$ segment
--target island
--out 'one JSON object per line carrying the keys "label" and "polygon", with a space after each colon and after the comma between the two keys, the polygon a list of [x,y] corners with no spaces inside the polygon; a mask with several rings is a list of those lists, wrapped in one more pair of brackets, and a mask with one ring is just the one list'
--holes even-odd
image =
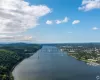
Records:
{"label": "island", "polygon": [[0,80],[14,80],[13,76],[12,75],[12,71],[16,65],[24,59],[27,58],[32,55],[38,50],[41,49],[42,46],[41,45],[33,44],[19,43],[15,43],[13,44],[0,44]]}

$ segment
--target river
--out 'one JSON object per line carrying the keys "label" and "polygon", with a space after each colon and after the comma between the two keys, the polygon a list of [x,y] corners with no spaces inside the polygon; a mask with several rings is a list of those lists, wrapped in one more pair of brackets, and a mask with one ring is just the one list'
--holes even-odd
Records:
{"label": "river", "polygon": [[100,76],[100,66],[95,66],[97,67],[87,65],[87,64],[81,61],[79,61],[75,59],[70,56],[66,55],[68,54],[60,51],[60,50],[53,46],[43,46],[43,48],[37,52],[32,56],[31,57],[24,60],[19,64],[16,66],[12,73],[14,77],[14,80],[100,80],[100,79],[96,79],[96,76]]}

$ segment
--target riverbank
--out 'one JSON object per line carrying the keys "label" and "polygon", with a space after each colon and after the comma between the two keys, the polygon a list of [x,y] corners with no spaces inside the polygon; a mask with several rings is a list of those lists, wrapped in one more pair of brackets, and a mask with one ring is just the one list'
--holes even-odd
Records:
{"label": "riverbank", "polygon": [[99,62],[98,64],[97,61],[98,60],[90,59],[83,59],[85,58],[81,59],[83,58],[79,59],[75,56],[68,54],[70,56],[80,61],[82,61],[86,63],[87,65],[94,66],[100,66]]}
{"label": "riverbank", "polygon": [[13,45],[8,45],[0,47],[0,80],[14,80],[13,75],[12,77],[12,72],[15,67],[22,61],[26,58],[30,57],[32,55],[38,51],[38,50],[42,48],[43,47],[39,45],[29,44],[11,44]]}
{"label": "riverbank", "polygon": [[74,51],[72,52],[62,50],[64,49],[59,49],[62,51],[68,53],[68,55],[80,61],[82,61],[86,63],[87,65],[94,66],[100,66],[100,55],[98,55],[98,54],[94,52],[95,53],[92,52],[90,53],[82,51]]}
{"label": "riverbank", "polygon": [[11,78],[10,79],[10,80],[14,80],[13,74],[12,73],[16,66],[21,63],[24,59],[27,59],[25,58],[21,59],[23,60],[18,61],[18,63],[16,63],[10,71],[10,73],[9,73]]}
{"label": "riverbank", "polygon": [[15,64],[12,68],[9,73],[10,79],[10,80],[14,80],[14,78],[12,74],[12,73],[16,66],[20,63],[25,59],[27,58],[23,58],[22,60],[18,61],[19,62]]}
{"label": "riverbank", "polygon": [[30,57],[36,53],[37,51],[41,49],[40,47],[38,50],[29,56],[27,58],[27,56],[14,65],[10,72],[10,76],[13,78],[10,80],[14,80],[13,74],[12,73],[16,66],[22,62],[24,60]]}

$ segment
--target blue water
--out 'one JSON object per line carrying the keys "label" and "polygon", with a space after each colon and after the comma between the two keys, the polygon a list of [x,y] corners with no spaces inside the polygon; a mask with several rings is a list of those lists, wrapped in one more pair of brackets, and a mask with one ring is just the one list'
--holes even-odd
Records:
{"label": "blue water", "polygon": [[[14,75],[15,80],[97,80],[96,77],[96,76],[100,76],[100,66],[94,67],[95,66],[90,66],[85,63],[81,61],[79,61],[67,55],[68,54],[60,51],[60,50],[53,46],[43,46],[43,48],[37,52],[32,56],[29,58],[24,60],[18,65],[16,67],[13,72],[13,77]],[[100,80],[99,78],[98,80]]]}

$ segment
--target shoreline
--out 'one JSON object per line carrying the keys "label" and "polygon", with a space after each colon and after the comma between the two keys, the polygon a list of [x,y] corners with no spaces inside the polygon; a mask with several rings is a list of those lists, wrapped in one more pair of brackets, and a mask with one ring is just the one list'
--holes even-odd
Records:
{"label": "shoreline", "polygon": [[[85,59],[87,60],[83,59],[79,59],[75,56],[74,56],[67,52],[68,55],[75,59],[79,61],[85,62],[87,65],[93,66],[97,67],[95,66],[100,66],[100,63],[95,62],[98,60],[90,59]],[[61,51],[66,52],[64,51],[60,49]]]}
{"label": "shoreline", "polygon": [[18,65],[24,60],[34,55],[37,51],[41,49],[42,48],[38,49],[38,50],[28,57],[26,57],[21,60],[13,66],[9,73],[9,78],[10,76],[11,80],[14,80],[14,77],[12,73],[13,71],[16,67]]}
{"label": "shoreline", "polygon": [[90,60],[91,61],[87,60],[77,59],[76,57],[68,54],[70,56],[74,58],[79,61],[85,62],[87,65],[94,66],[100,66],[100,64],[96,62],[92,62],[94,61]]}
{"label": "shoreline", "polygon": [[20,43],[16,43],[14,44],[7,44],[0,46],[0,63],[1,61],[0,66],[0,80],[14,80],[14,77],[12,73],[16,66],[20,64],[24,59],[28,58],[34,54],[43,47],[41,46],[43,45],[36,44],[32,44]]}
{"label": "shoreline", "polygon": [[13,80],[14,80],[14,77],[12,73],[13,71],[16,67],[18,65],[25,59],[27,58],[25,58],[19,61],[19,62],[15,64],[9,73],[9,75],[12,79]]}

